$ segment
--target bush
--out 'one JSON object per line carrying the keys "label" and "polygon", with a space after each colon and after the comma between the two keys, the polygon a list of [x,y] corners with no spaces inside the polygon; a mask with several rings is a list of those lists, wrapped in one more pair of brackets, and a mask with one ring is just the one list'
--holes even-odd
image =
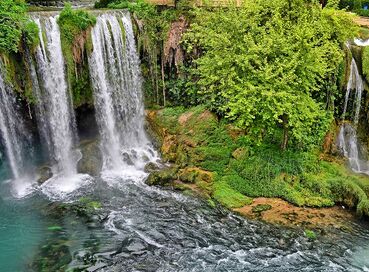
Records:
{"label": "bush", "polygon": [[39,38],[39,30],[38,26],[35,22],[31,21],[28,21],[25,25],[23,32],[27,46],[32,50],[36,48],[40,41]]}
{"label": "bush", "polygon": [[79,36],[82,32],[86,30],[90,27],[96,25],[96,17],[92,16],[88,12],[81,10],[73,10],[71,4],[67,3],[61,13],[58,19],[58,23],[60,27],[61,35],[65,38],[70,42],[73,42],[75,38]]}
{"label": "bush", "polygon": [[26,14],[26,6],[23,0],[1,0],[0,3],[0,52],[7,53],[18,52],[19,48],[19,44],[21,39],[23,27],[27,19]]}

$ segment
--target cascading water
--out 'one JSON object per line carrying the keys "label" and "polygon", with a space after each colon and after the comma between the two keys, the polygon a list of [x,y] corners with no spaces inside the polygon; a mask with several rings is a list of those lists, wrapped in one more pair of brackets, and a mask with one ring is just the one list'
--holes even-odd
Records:
{"label": "cascading water", "polygon": [[348,158],[351,169],[356,172],[369,174],[369,162],[365,159],[365,155],[361,150],[361,146],[357,136],[357,128],[359,121],[360,112],[361,106],[362,92],[364,88],[363,81],[354,58],[352,58],[350,69],[350,73],[349,80],[347,85],[342,119],[345,120],[346,115],[350,97],[351,91],[355,90],[354,102],[353,105],[353,118],[352,116],[353,125],[346,122],[341,125],[340,130],[337,141],[337,144],[343,155]]}
{"label": "cascading water", "polygon": [[64,192],[70,192],[77,188],[85,178],[77,177],[77,163],[79,154],[74,148],[74,144],[77,139],[75,128],[75,118],[71,100],[69,94],[61,43],[59,27],[57,23],[57,16],[45,17],[34,18],[34,20],[41,30],[39,34],[40,44],[36,51],[36,68],[30,62],[30,67],[33,86],[33,91],[37,100],[37,115],[39,129],[41,138],[45,140],[51,161],[54,163],[53,170],[55,177],[45,184],[45,189],[53,191]]}
{"label": "cascading water", "polygon": [[144,130],[143,119],[144,111],[141,90],[142,84],[139,65],[139,59],[135,47],[135,42],[130,17],[128,13],[117,12],[113,13],[100,15],[92,32],[93,51],[89,58],[89,64],[92,81],[97,120],[101,137],[101,143],[104,159],[104,170],[128,170],[137,169],[142,170],[147,162],[156,158],[156,154],[151,147]]}
{"label": "cascading water", "polygon": [[[34,89],[38,102],[39,112],[44,115],[39,118],[43,124],[41,132],[44,138],[48,140],[50,152],[56,164],[57,171],[65,175],[71,175],[76,174],[76,157],[73,151],[74,141],[76,137],[73,130],[74,115],[71,107],[65,73],[63,56],[62,52],[59,28],[55,17],[44,18],[44,24],[41,24],[41,19],[34,20],[38,25],[40,29],[45,29],[46,40],[45,42],[42,36],[43,35],[40,31],[40,45],[37,49],[36,54],[36,59],[39,76],[42,81],[39,86],[35,85]],[[46,128],[45,121],[47,122],[48,128]],[[36,82],[36,77],[33,82]]]}
{"label": "cascading water", "polygon": [[16,196],[23,196],[27,194],[32,184],[33,169],[26,161],[32,157],[32,150],[30,147],[31,137],[27,132],[20,114],[18,112],[16,106],[16,99],[14,95],[14,91],[12,89],[5,81],[5,79],[2,64],[0,61],[0,129],[1,135],[11,170],[13,179],[12,182],[13,191]]}

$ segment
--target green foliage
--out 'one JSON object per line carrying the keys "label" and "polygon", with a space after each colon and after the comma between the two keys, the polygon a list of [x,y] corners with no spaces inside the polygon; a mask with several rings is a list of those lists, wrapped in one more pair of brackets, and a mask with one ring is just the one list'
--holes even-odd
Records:
{"label": "green foliage", "polygon": [[231,209],[232,208],[239,208],[245,205],[248,205],[252,203],[252,199],[243,195],[240,193],[231,188],[226,182],[216,182],[214,185],[214,190],[213,195],[214,199],[226,207]]}
{"label": "green foliage", "polygon": [[83,10],[73,10],[71,4],[67,3],[58,18],[58,23],[63,37],[72,43],[76,37],[78,37],[82,32],[86,30],[90,27],[96,25],[96,18],[87,12]]}
{"label": "green foliage", "polygon": [[316,238],[316,233],[314,231],[306,229],[304,232],[305,236],[309,239],[311,240],[315,240]]}
{"label": "green foliage", "polygon": [[369,77],[369,47],[363,47],[362,50],[362,70],[363,74],[368,81]]}
{"label": "green foliage", "polygon": [[[26,30],[29,34],[30,27],[27,21],[26,6],[24,0],[1,0],[0,3],[0,52],[5,53],[18,52],[24,26],[26,23]],[[34,36],[28,36],[28,39],[33,39]],[[32,29],[33,33],[35,33],[35,29],[33,25]]]}
{"label": "green foliage", "polygon": [[244,7],[223,9],[209,11],[202,9],[195,12],[195,20],[184,42],[189,53],[198,48],[203,54],[196,60],[192,73],[192,78],[197,79],[198,95],[204,103],[210,103],[211,108],[233,121],[240,127],[247,129],[249,134],[258,141],[277,133],[283,127],[294,144],[302,148],[306,148],[319,143],[332,120],[332,113],[326,110],[328,95],[323,88],[324,81],[336,72],[343,55],[341,47],[345,41],[357,32],[351,16],[339,11],[327,8],[322,10],[318,5],[301,0],[285,1],[287,0],[267,1],[245,1]]}
{"label": "green foliage", "polygon": [[69,84],[71,88],[73,97],[73,103],[76,108],[84,104],[92,104],[93,102],[91,83],[88,68],[87,62],[82,59],[87,56],[83,52],[91,49],[90,32],[90,28],[96,24],[96,17],[83,10],[73,10],[70,4],[66,4],[59,17],[58,22],[60,29],[63,54],[66,59]]}
{"label": "green foliage", "polygon": [[106,8],[108,5],[109,4],[115,1],[113,0],[98,0],[100,1],[96,1],[94,5],[94,8]]}
{"label": "green foliage", "polygon": [[31,50],[35,49],[38,44],[40,43],[39,36],[39,30],[38,26],[35,22],[31,21],[28,21],[25,25],[23,31],[25,39],[27,45]]}
{"label": "green foliage", "polygon": [[337,9],[339,8],[340,0],[328,0],[326,5],[325,8],[330,8]]}
{"label": "green foliage", "polygon": [[160,126],[165,128],[168,132],[176,135],[179,140],[177,154],[187,152],[186,160],[179,159],[175,162],[179,165],[184,162],[190,166],[200,167],[205,170],[213,172],[216,178],[212,188],[213,196],[217,201],[228,207],[236,207],[241,205],[240,194],[249,197],[279,197],[298,206],[323,207],[332,206],[336,204],[343,204],[351,208],[356,208],[358,215],[369,215],[369,177],[353,174],[341,164],[323,161],[319,157],[319,150],[304,151],[291,149],[282,152],[276,144],[271,144],[270,138],[257,145],[250,137],[223,120],[219,122],[216,117],[203,108],[199,106],[191,109],[186,109],[182,107],[168,108],[161,110],[157,116]]}
{"label": "green foliage", "polygon": [[369,10],[361,9],[357,9],[353,11],[355,12],[355,13],[360,16],[369,17]]}

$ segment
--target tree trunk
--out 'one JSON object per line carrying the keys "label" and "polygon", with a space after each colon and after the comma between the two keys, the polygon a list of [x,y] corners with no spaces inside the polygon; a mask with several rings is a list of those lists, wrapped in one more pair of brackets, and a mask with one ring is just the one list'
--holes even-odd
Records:
{"label": "tree trunk", "polygon": [[283,137],[281,145],[281,148],[283,151],[287,149],[288,143],[288,135],[289,131],[288,126],[288,117],[285,113],[282,117],[283,125]]}
{"label": "tree trunk", "polygon": [[166,106],[166,102],[165,85],[165,81],[164,64],[164,57],[162,54],[161,61],[161,71],[162,81],[162,85],[163,101],[163,105],[164,107]]}

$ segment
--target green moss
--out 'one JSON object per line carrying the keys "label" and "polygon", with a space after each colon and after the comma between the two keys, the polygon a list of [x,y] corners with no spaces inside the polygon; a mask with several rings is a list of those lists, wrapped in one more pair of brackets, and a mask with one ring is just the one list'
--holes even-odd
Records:
{"label": "green moss", "polygon": [[267,204],[259,204],[257,205],[252,208],[252,212],[255,213],[260,213],[271,209],[272,207],[271,205]]}
{"label": "green moss", "polygon": [[315,232],[311,230],[306,229],[304,232],[305,236],[309,239],[311,240],[315,240],[316,238],[317,237]]}
{"label": "green moss", "polygon": [[30,105],[35,102],[35,98],[32,92],[32,86],[30,76],[26,71],[28,71],[26,64],[22,57],[19,53],[15,54],[2,54],[0,57],[2,58],[6,71],[6,81],[10,83],[14,90],[20,98]]}
{"label": "green moss", "polygon": [[215,200],[216,200],[223,205],[228,208],[238,208],[252,203],[252,199],[248,197],[247,197],[233,189],[226,183],[228,182],[221,181],[219,182],[215,182],[214,185],[214,189],[213,196]]}
{"label": "green moss", "polygon": [[366,79],[369,80],[369,47],[363,47],[362,50],[362,72]]}
{"label": "green moss", "polygon": [[365,40],[369,38],[369,29],[364,27],[361,27],[359,31],[359,36],[360,38]]}

